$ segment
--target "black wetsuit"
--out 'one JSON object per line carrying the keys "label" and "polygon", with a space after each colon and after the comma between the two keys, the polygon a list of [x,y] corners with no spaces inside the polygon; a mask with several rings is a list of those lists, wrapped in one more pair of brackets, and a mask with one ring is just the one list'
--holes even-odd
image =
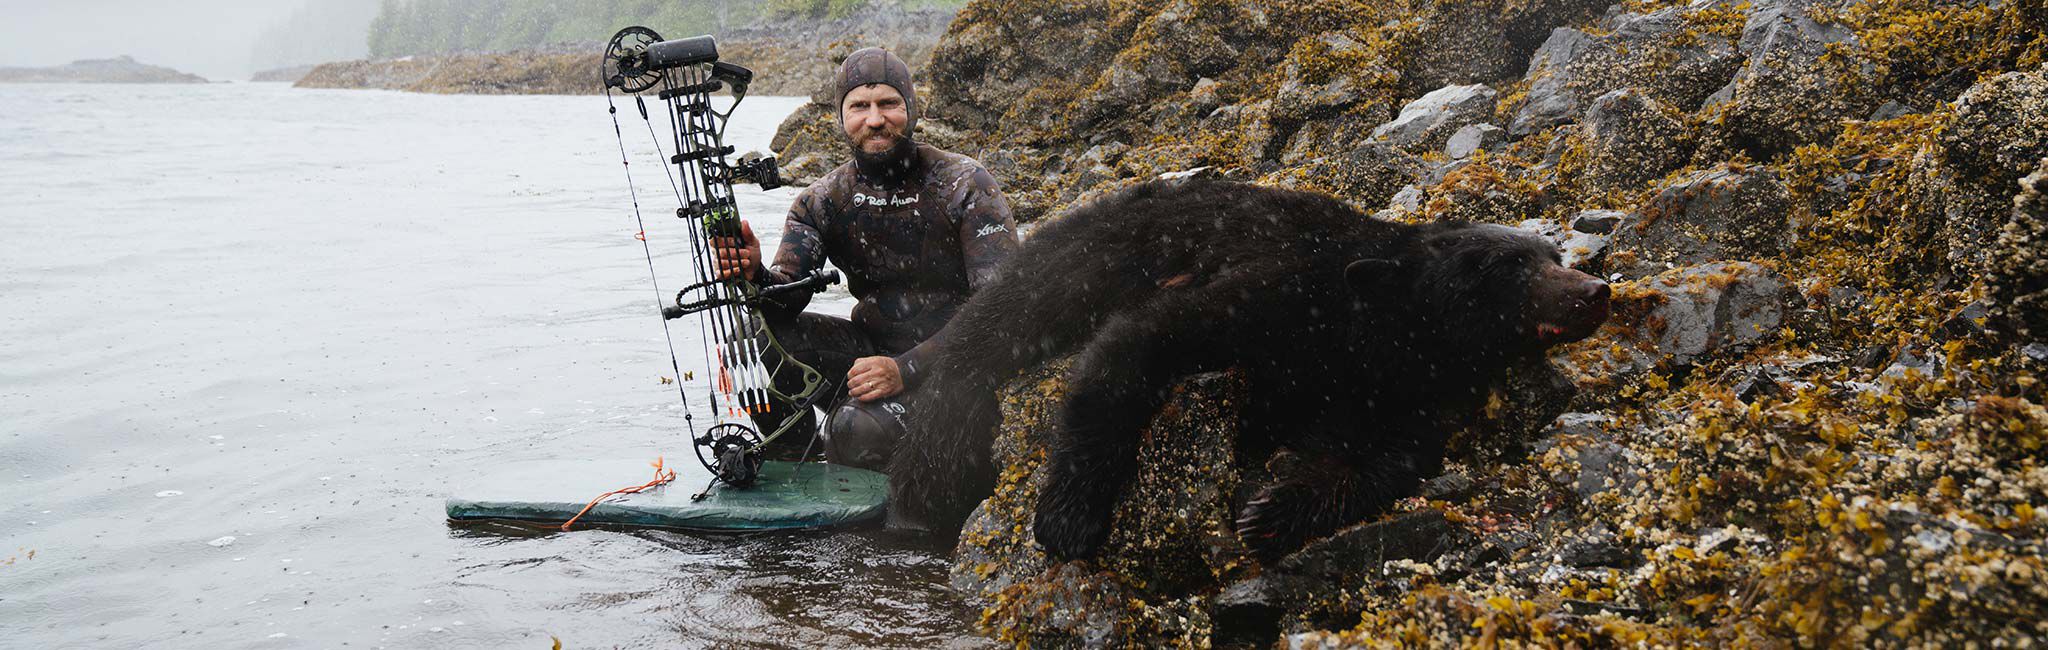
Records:
{"label": "black wetsuit", "polygon": [[[816,368],[837,387],[827,431],[827,455],[836,463],[878,469],[885,463],[906,412],[893,398],[866,403],[848,399],[845,377],[855,359],[886,354],[898,361],[906,391],[915,389],[925,367],[926,344],[975,290],[985,284],[1019,244],[1010,208],[994,178],[974,159],[919,143],[905,168],[889,174],[869,173],[852,161],[840,166],[803,191],[793,203],[775,259],[760,282],[773,285],[801,278],[830,262],[844,273],[850,291],[858,300],[851,320],[801,311],[809,299],[808,293],[763,310],[778,341],[799,360]],[[793,372],[775,378],[782,391],[795,390]]]}

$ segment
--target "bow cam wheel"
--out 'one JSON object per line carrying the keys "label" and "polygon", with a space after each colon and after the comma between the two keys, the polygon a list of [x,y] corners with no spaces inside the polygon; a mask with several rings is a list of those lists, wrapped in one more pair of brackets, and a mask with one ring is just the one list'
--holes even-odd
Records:
{"label": "bow cam wheel", "polygon": [[663,80],[663,72],[648,67],[647,51],[649,46],[663,40],[660,35],[647,27],[633,26],[621,30],[610,39],[601,62],[601,76],[605,85],[609,87],[616,87],[627,93],[637,93],[653,87]]}
{"label": "bow cam wheel", "polygon": [[696,439],[694,447],[700,462],[722,482],[739,488],[752,484],[758,476],[763,460],[758,450],[764,439],[755,429],[738,423],[724,423],[711,428]]}

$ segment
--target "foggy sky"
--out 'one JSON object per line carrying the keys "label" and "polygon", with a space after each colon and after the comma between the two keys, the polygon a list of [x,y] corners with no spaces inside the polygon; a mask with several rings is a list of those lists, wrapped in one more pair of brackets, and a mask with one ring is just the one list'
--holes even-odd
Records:
{"label": "foggy sky", "polygon": [[252,48],[262,31],[284,21],[308,0],[0,0],[0,66],[49,66],[87,58],[108,58],[126,53],[143,63],[165,66],[217,80],[246,79],[252,71]]}

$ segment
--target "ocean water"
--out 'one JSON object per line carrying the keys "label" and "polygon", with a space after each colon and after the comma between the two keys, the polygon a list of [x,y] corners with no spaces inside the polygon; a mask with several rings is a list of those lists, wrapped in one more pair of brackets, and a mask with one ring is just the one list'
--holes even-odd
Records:
{"label": "ocean water", "polygon": [[[441,510],[451,487],[517,462],[598,456],[689,459],[668,354],[603,97],[488,97],[294,89],[273,83],[191,86],[0,85],[0,647],[547,648],[555,636],[567,647],[977,647],[967,612],[945,588],[947,543],[873,529],[742,536],[448,525]],[[680,288],[686,263],[666,230],[675,204],[635,110],[620,105],[633,170],[665,288]],[[726,136],[739,151],[764,150],[775,126],[801,98],[749,98]],[[764,192],[742,188],[741,210],[771,249],[793,189]],[[851,301],[839,287],[815,300],[813,309],[845,313]],[[693,335],[678,327],[675,342],[690,364]]]}

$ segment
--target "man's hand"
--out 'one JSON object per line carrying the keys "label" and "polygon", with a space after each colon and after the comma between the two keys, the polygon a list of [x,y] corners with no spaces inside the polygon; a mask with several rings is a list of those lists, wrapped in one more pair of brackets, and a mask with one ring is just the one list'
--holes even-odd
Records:
{"label": "man's hand", "polygon": [[736,272],[743,272],[749,281],[757,279],[762,268],[760,240],[753,234],[750,225],[742,219],[740,223],[740,235],[737,239],[729,237],[714,237],[712,242],[717,256],[719,278],[729,277]]}
{"label": "man's hand", "polygon": [[873,356],[856,359],[847,375],[848,388],[850,396],[862,402],[868,402],[893,397],[904,389],[899,366],[893,358],[885,356]]}

